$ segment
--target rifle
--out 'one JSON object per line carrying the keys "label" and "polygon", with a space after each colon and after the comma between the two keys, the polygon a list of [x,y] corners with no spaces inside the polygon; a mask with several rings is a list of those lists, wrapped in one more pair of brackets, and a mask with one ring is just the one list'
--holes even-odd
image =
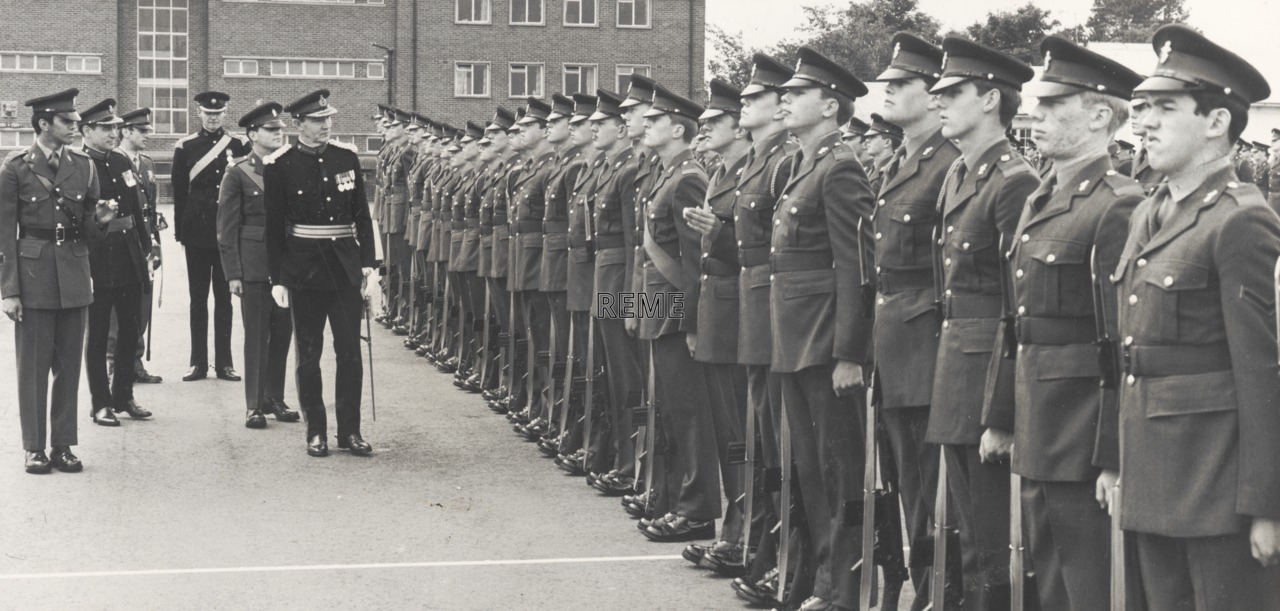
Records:
{"label": "rifle", "polygon": [[744,505],[742,546],[743,550],[742,559],[744,568],[750,568],[750,554],[751,528],[754,517],[756,446],[756,426],[754,405],[752,401],[747,401],[746,412],[743,471]]}
{"label": "rifle", "polygon": [[875,376],[873,375],[866,389],[866,408],[864,442],[864,471],[862,547],[859,599],[859,611],[869,611],[875,604],[876,571],[874,561],[874,554],[876,539],[875,527],[877,491],[876,469],[877,465],[876,407],[874,399],[874,386]]}
{"label": "rifle", "polygon": [[[1098,269],[1097,250],[1095,245],[1090,255],[1093,302],[1095,313],[1096,344],[1098,349],[1100,380],[1099,387],[1101,403],[1106,408],[1108,391],[1114,392],[1118,385],[1120,377],[1120,362],[1117,342],[1111,337],[1106,318],[1107,310]],[[1111,611],[1126,611],[1126,573],[1124,533],[1120,525],[1120,490],[1117,482],[1109,504],[1111,547],[1111,574],[1110,605]],[[1280,265],[1276,271],[1280,275]]]}
{"label": "rifle", "polygon": [[[418,256],[414,246],[407,246],[410,250],[410,268],[409,295],[407,323],[410,335],[415,327],[417,319],[417,277],[419,272],[418,265]],[[406,346],[411,341],[407,339]]]}
{"label": "rifle", "polygon": [[935,499],[934,518],[935,522],[934,535],[933,571],[930,590],[931,599],[930,608],[936,611],[945,611],[945,592],[947,569],[947,551],[948,535],[946,525],[948,517],[947,512],[947,468],[945,455],[940,452],[939,463],[938,482]]}
{"label": "rifle", "polygon": [[780,519],[778,541],[778,576],[777,597],[779,602],[786,606],[788,596],[786,587],[788,578],[791,517],[792,510],[791,503],[792,460],[790,427],[786,406],[785,394],[782,400],[782,413],[780,431],[780,462],[781,474],[779,510],[781,514]]}
{"label": "rifle", "polygon": [[[558,429],[563,441],[568,439],[568,416],[570,409],[574,376],[575,346],[574,347],[575,327],[573,313],[569,312],[568,350],[562,374],[563,378],[561,395],[565,404],[561,407]],[[553,375],[551,382],[553,388],[555,380]]]}
{"label": "rifle", "polygon": [[656,372],[654,360],[653,342],[649,342],[648,376],[646,386],[646,451],[647,461],[645,471],[646,511],[651,513],[654,507],[656,493],[653,488],[657,455],[656,450],[657,425],[656,421],[657,415],[655,391],[656,385]]}
{"label": "rifle", "polygon": [[594,407],[594,389],[596,369],[594,357],[595,325],[595,317],[588,311],[588,326],[587,335],[588,341],[585,368],[585,388],[583,398],[584,413],[583,420],[583,446],[584,453],[583,470],[588,471],[591,455],[592,411]]}
{"label": "rifle", "polygon": [[[1010,464],[1010,493],[1009,497],[1010,519],[1010,563],[1011,611],[1022,611],[1024,603],[1025,573],[1023,569],[1025,552],[1022,528],[1023,519],[1021,500],[1021,476],[1013,470]],[[1009,257],[1011,253],[1006,250],[1006,236],[1002,234],[999,239],[998,270],[1002,287],[1002,299],[1003,315],[1001,319],[1003,336],[1001,360],[1017,360],[1017,347],[1015,293],[1009,268]],[[1005,363],[998,363],[997,367],[1005,367]]]}
{"label": "rifle", "polygon": [[483,311],[483,320],[482,341],[479,349],[477,352],[482,358],[480,368],[480,384],[482,388],[488,379],[490,360],[492,355],[490,347],[491,333],[491,325],[490,321],[491,309],[491,286],[486,278],[478,278],[479,281],[485,282],[485,287]]}

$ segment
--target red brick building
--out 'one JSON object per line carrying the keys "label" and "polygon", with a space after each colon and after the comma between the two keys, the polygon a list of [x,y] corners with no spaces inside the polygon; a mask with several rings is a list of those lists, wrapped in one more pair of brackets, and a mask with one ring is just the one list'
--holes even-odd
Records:
{"label": "red brick building", "polygon": [[[702,97],[705,32],[705,0],[117,0],[62,0],[55,4],[0,0],[0,152],[29,146],[34,136],[22,100],[71,87],[79,88],[82,108],[106,97],[116,97],[121,111],[143,106],[154,108],[157,132],[151,150],[164,169],[174,141],[199,127],[191,95],[210,88],[232,95],[228,124],[262,100],[288,101],[317,88],[331,89],[333,103],[343,112],[335,118],[334,135],[373,152],[380,144],[368,119],[377,102],[388,102],[456,125],[490,117],[495,106],[515,107],[527,95],[619,88],[632,71],[647,73],[676,92]],[[57,25],[50,36],[39,30],[48,22]]]}

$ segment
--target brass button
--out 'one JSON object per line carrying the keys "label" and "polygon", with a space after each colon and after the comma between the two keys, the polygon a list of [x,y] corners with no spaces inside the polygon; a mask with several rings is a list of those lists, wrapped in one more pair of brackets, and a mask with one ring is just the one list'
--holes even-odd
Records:
{"label": "brass button", "polygon": [[1030,239],[1029,235],[1025,234],[1024,233],[1021,237],[1021,242],[1025,243],[1029,241]]}
{"label": "brass button", "polygon": [[1141,258],[1137,261],[1137,265],[1140,269],[1141,268],[1146,266],[1148,262],[1145,258]]}
{"label": "brass button", "polygon": [[1127,385],[1132,386],[1136,385],[1136,379],[1134,375],[1128,375],[1126,381]]}
{"label": "brass button", "polygon": [[1056,261],[1056,255],[1052,254],[1049,254],[1046,258],[1046,262],[1052,263]]}
{"label": "brass button", "polygon": [[1168,287],[1173,285],[1174,280],[1172,276],[1166,276],[1163,280],[1164,286]]}
{"label": "brass button", "polygon": [[1124,345],[1126,346],[1130,346],[1134,343],[1134,338],[1131,336],[1127,336],[1124,340]]}
{"label": "brass button", "polygon": [[1019,315],[1025,315],[1026,311],[1026,307],[1024,306],[1019,306],[1017,311]]}
{"label": "brass button", "polygon": [[1020,269],[1017,269],[1015,273],[1016,278],[1020,279],[1024,277],[1024,271]]}
{"label": "brass button", "polygon": [[1136,295],[1130,295],[1128,299],[1129,306],[1130,305],[1136,305],[1138,299]]}

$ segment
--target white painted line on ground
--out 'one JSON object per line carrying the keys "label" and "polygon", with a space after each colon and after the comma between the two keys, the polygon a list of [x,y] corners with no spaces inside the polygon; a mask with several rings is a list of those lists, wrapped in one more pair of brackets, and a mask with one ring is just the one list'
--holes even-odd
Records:
{"label": "white painted line on ground", "polygon": [[572,564],[609,563],[648,561],[666,561],[682,559],[678,554],[658,556],[638,556],[493,560],[350,564],[273,566],[177,569],[131,570],[17,574],[0,574],[0,581],[102,577],[120,577],[249,573],[321,571],[467,567]]}

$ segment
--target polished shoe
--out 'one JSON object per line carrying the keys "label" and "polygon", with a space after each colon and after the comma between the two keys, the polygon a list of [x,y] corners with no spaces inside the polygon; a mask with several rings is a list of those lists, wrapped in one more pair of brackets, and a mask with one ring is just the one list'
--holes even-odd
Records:
{"label": "polished shoe", "polygon": [[838,608],[831,602],[815,596],[812,596],[807,599],[798,607],[798,611],[834,611]]}
{"label": "polished shoe", "polygon": [[160,383],[164,380],[161,376],[153,375],[141,367],[135,367],[135,383],[142,384],[156,384]]}
{"label": "polished shoe", "polygon": [[419,345],[418,339],[414,337],[410,337],[403,342],[404,347],[409,350],[415,350]]}
{"label": "polished shoe", "polygon": [[277,421],[290,423],[297,422],[301,419],[300,413],[291,409],[283,400],[274,398],[264,398],[260,409],[263,414],[267,414],[274,415]]}
{"label": "polished shoe", "polygon": [[363,440],[359,433],[345,436],[338,439],[338,448],[349,450],[350,454],[361,456],[367,456],[371,455],[373,450],[370,444]]}
{"label": "polished shoe", "polygon": [[486,401],[493,401],[502,399],[507,396],[508,392],[505,386],[499,386],[498,388],[483,391],[482,396]]}
{"label": "polished shoe", "polygon": [[409,334],[409,330],[407,326],[399,325],[393,327],[393,334],[397,336],[406,336]]}
{"label": "polished shoe", "polygon": [[246,416],[245,427],[253,429],[263,429],[267,427],[267,422],[263,413],[260,409],[256,409],[247,412]]}
{"label": "polished shoe", "polygon": [[204,380],[207,376],[207,368],[205,367],[192,366],[183,377],[182,380],[187,382],[191,381]]}
{"label": "polished shoe", "polygon": [[116,427],[120,426],[120,422],[110,408],[101,408],[94,411],[92,415],[93,422],[102,426]]}
{"label": "polished shoe", "polygon": [[308,455],[315,457],[323,457],[328,456],[328,447],[326,439],[323,435],[318,435],[311,438],[308,443],[307,450]]}
{"label": "polished shoe", "polygon": [[654,526],[675,521],[679,516],[673,513],[668,513],[660,517],[654,518],[643,517],[638,520],[637,525],[637,529],[642,531]]}
{"label": "polished shoe", "polygon": [[633,504],[624,505],[624,511],[633,518],[637,519],[644,518],[647,513],[647,509],[644,503],[631,503]]}
{"label": "polished shoe", "polygon": [[456,371],[460,360],[456,357],[450,357],[448,358],[437,362],[437,368],[444,373],[452,373]]}
{"label": "polished shoe", "polygon": [[429,353],[429,344],[420,344],[415,350],[415,355],[426,358]]}
{"label": "polished shoe", "polygon": [[490,400],[487,404],[488,408],[498,414],[504,414],[508,413],[508,403],[501,400]]}
{"label": "polished shoe", "polygon": [[641,532],[650,540],[656,542],[682,542],[715,537],[715,520],[699,521],[690,520],[681,516],[673,520],[655,521],[653,525]]}
{"label": "polished shoe", "polygon": [[607,496],[616,497],[623,497],[631,493],[634,489],[634,481],[629,478],[622,478],[619,474],[612,477],[603,477],[598,480],[593,487]]}
{"label": "polished shoe", "polygon": [[691,544],[682,549],[682,557],[687,561],[697,566],[702,566],[703,559],[710,549],[710,546],[698,544]]}
{"label": "polished shoe", "polygon": [[714,571],[718,574],[728,577],[737,577],[745,574],[747,569],[743,561],[743,549],[740,545],[723,541],[717,541],[705,554],[701,565]]}
{"label": "polished shoe", "polygon": [[216,374],[217,378],[225,381],[238,382],[242,380],[241,376],[230,366],[222,367],[217,369]]}
{"label": "polished shoe", "polygon": [[779,603],[777,595],[777,580],[778,572],[775,568],[767,572],[763,578],[757,581],[752,581],[744,577],[735,578],[730,586],[739,597],[754,605],[771,607]]}
{"label": "polished shoe", "polygon": [[125,406],[113,409],[117,413],[127,413],[131,418],[140,420],[149,418],[154,414],[137,404],[135,400],[130,400]]}
{"label": "polished shoe", "polygon": [[49,462],[51,466],[64,473],[74,473],[83,471],[83,463],[70,451],[69,447],[61,446],[54,446],[50,455]]}
{"label": "polished shoe", "polygon": [[27,473],[34,474],[47,474],[51,472],[52,466],[49,459],[43,450],[36,452],[26,452],[24,466]]}

